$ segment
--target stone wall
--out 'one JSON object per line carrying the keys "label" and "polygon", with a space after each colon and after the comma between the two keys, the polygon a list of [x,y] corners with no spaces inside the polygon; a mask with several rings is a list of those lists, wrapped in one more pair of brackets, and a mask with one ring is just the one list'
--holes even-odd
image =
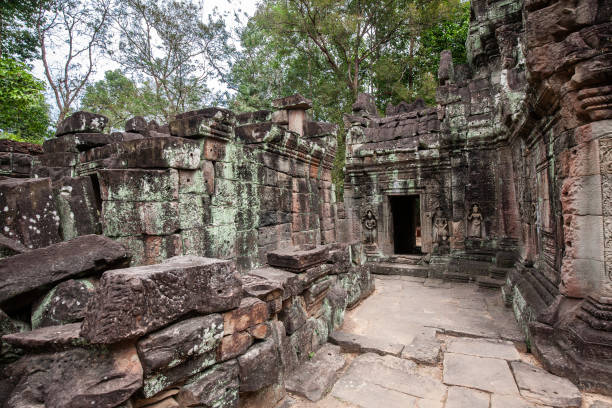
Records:
{"label": "stone wall", "polygon": [[309,101],[298,95],[274,101],[277,110],[236,115],[226,109],[208,108],[179,115],[169,125],[161,126],[137,117],[126,122],[125,132],[105,133],[106,117],[79,111],[59,124],[56,137],[45,142],[42,148],[8,141],[0,144],[2,171],[0,182],[0,249],[0,405],[8,407],[83,407],[200,406],[204,407],[273,406],[284,396],[284,379],[326,342],[333,330],[342,324],[345,310],[355,306],[375,289],[361,244],[337,243],[337,214],[331,170],[336,148],[336,126],[308,120]]}
{"label": "stone wall", "polygon": [[[436,108],[428,108],[418,102],[387,107],[386,117],[379,117],[370,99],[364,94],[346,118],[350,128],[347,140],[346,206],[351,239],[363,241],[374,270],[387,273],[391,262],[411,262],[393,253],[393,220],[389,200],[395,195],[419,195],[421,203],[422,264],[428,266],[411,272],[462,280],[474,280],[483,286],[502,286],[506,303],[513,308],[534,352],[550,371],[569,377],[585,389],[612,393],[611,278],[609,262],[610,227],[609,142],[612,132],[612,107],[610,100],[612,50],[610,41],[612,9],[606,1],[478,1],[471,2],[472,15],[467,43],[468,65],[454,66],[449,52],[442,52]],[[366,227],[366,209],[371,209],[376,219],[376,234]],[[473,223],[476,203],[482,226]]]}

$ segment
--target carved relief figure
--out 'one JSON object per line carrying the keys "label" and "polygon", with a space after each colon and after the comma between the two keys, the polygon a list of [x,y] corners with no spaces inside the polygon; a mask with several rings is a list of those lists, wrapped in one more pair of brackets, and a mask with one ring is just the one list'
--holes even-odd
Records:
{"label": "carved relief figure", "polygon": [[363,223],[365,231],[365,244],[376,245],[377,241],[377,221],[371,209],[367,209],[365,216],[363,218]]}
{"label": "carved relief figure", "polygon": [[470,212],[467,217],[468,223],[468,227],[467,236],[470,237],[481,238],[485,238],[484,219],[482,213],[480,212],[480,208],[478,204],[473,204]]}
{"label": "carved relief figure", "polygon": [[434,216],[433,225],[433,240],[434,244],[446,244],[448,240],[449,235],[448,220],[444,215],[441,208],[438,207]]}

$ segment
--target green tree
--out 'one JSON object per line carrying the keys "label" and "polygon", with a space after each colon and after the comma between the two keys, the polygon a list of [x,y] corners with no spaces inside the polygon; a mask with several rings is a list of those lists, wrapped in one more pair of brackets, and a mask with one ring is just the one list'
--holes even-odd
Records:
{"label": "green tree", "polygon": [[109,43],[109,50],[112,56],[126,72],[151,83],[158,99],[167,101],[164,111],[165,119],[169,120],[177,113],[202,106],[211,100],[212,96],[206,85],[208,80],[215,77],[225,77],[229,68],[229,59],[233,53],[223,18],[214,11],[205,23],[203,19],[204,11],[203,4],[190,1],[136,0],[125,0],[117,3],[113,18],[120,37],[116,47]]}
{"label": "green tree", "polygon": [[135,116],[143,116],[149,120],[156,120],[162,123],[165,119],[163,110],[167,101],[158,99],[153,87],[149,82],[139,85],[123,74],[120,69],[110,71],[106,71],[104,79],[87,86],[81,102],[81,108],[102,114],[109,118],[109,124],[112,129],[121,130],[128,119]]}
{"label": "green tree", "polygon": [[33,76],[24,64],[9,58],[0,58],[0,137],[40,144],[50,134],[49,129],[50,124],[48,106],[45,102],[44,93],[44,83]]}
{"label": "green tree", "polygon": [[5,57],[12,58],[19,61],[26,62],[31,60],[38,56],[38,41],[33,28],[38,8],[47,6],[47,0],[32,0],[28,1],[18,0],[4,0],[0,2],[0,57]]}

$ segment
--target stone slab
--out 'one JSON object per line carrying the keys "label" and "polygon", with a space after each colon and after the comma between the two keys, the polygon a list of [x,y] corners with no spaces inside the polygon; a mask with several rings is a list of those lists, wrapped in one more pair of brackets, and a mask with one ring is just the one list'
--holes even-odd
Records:
{"label": "stone slab", "polygon": [[318,246],[312,249],[302,250],[295,248],[286,248],[268,252],[267,257],[267,261],[270,266],[282,268],[294,272],[302,272],[309,268],[327,261],[329,257],[329,248],[326,246]]}
{"label": "stone slab", "polygon": [[83,327],[83,336],[94,343],[111,343],[125,339],[139,337],[162,327],[182,316],[194,311],[202,314],[206,314],[224,311],[238,307],[241,300],[242,290],[233,262],[192,256],[172,257],[160,264],[108,271],[101,278],[99,287],[88,306]]}
{"label": "stone slab", "polygon": [[74,323],[58,326],[50,326],[28,331],[6,335],[2,337],[2,340],[15,346],[26,349],[57,349],[73,347],[86,344],[86,341],[80,337],[81,323]]}
{"label": "stone slab", "polygon": [[209,352],[219,345],[223,332],[223,319],[218,313],[205,316],[188,319],[171,325],[161,330],[152,333],[140,339],[137,344],[137,348],[143,367],[145,375],[149,375],[154,372],[164,370],[180,364],[190,358]]}
{"label": "stone slab", "polygon": [[576,386],[568,379],[556,376],[540,368],[518,361],[510,363],[518,386],[522,396],[536,403],[558,407],[580,407],[582,402],[582,397],[580,392]]}
{"label": "stone slab", "polygon": [[236,360],[232,360],[225,363],[216,365],[202,373],[190,379],[181,389],[176,398],[180,407],[230,408],[234,408],[238,406],[239,381],[238,377],[239,373],[239,369]]}
{"label": "stone slab", "polygon": [[443,382],[448,385],[457,385],[503,395],[518,395],[518,390],[507,362],[504,360],[451,353],[447,352],[444,357]]}
{"label": "stone slab", "polygon": [[280,360],[277,348],[277,344],[271,337],[265,341],[254,345],[244,354],[238,357],[240,384],[240,392],[251,392],[259,390],[278,381],[278,376],[280,372]]}
{"label": "stone slab", "polygon": [[449,387],[445,408],[489,408],[490,398],[489,394],[484,392],[468,388],[452,386],[454,387]]}
{"label": "stone slab", "polygon": [[447,351],[449,352],[476,356],[502,359],[507,360],[519,360],[520,356],[516,348],[512,342],[499,340],[467,338],[456,338],[450,340],[447,345]]}
{"label": "stone slab", "polygon": [[77,111],[60,122],[57,127],[56,136],[60,136],[73,133],[102,133],[108,122],[108,118],[102,115],[83,111]]}
{"label": "stone slab", "polygon": [[416,336],[410,344],[405,345],[401,353],[401,357],[405,359],[409,359],[421,364],[430,365],[437,365],[440,360],[441,348],[441,344],[437,339],[435,335],[435,330],[433,330],[428,333],[421,333]]}
{"label": "stone slab", "polygon": [[89,279],[71,279],[61,283],[56,286],[40,299],[32,305],[32,313],[31,318],[32,328],[62,325],[77,322],[83,319],[86,306],[94,292],[97,279],[91,278]]}
{"label": "stone slab", "polygon": [[52,284],[68,278],[85,276],[111,268],[125,266],[130,260],[124,247],[107,237],[96,235],[86,235],[67,242],[63,242],[22,254],[0,260],[0,303],[15,303],[9,301],[17,296],[26,294],[39,293]]}
{"label": "stone slab", "polygon": [[375,354],[370,353],[359,356],[353,360],[346,373],[342,375],[332,390],[333,396],[344,401],[363,407],[398,407],[415,406],[417,402],[423,405],[441,407],[446,394],[446,387],[440,382],[431,378],[418,375],[416,371],[416,365],[412,362],[391,356],[379,356]]}
{"label": "stone slab", "polygon": [[519,397],[513,396],[491,394],[491,404],[490,408],[537,408],[534,404],[530,403]]}
{"label": "stone slab", "polygon": [[331,388],[334,384],[338,376],[337,372],[344,367],[346,360],[342,354],[339,346],[327,344],[316,352],[313,358],[304,363],[298,370],[285,381],[286,389],[290,392],[306,398],[314,402],[319,401]]}
{"label": "stone slab", "polygon": [[399,356],[404,348],[404,345],[400,344],[392,343],[384,339],[367,336],[363,336],[345,332],[339,330],[332,333],[329,338],[329,341],[333,344],[340,346],[344,352],[351,353],[375,353],[379,355],[388,355]]}

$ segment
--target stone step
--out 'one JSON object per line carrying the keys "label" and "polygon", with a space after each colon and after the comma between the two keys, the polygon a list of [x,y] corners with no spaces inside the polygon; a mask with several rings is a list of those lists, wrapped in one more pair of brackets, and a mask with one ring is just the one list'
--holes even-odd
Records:
{"label": "stone step", "polygon": [[429,267],[422,265],[411,265],[383,262],[385,263],[371,263],[371,273],[375,274],[386,275],[414,276],[417,277],[428,277],[429,271]]}
{"label": "stone step", "polygon": [[493,266],[489,268],[490,273],[490,277],[494,278],[495,279],[501,279],[505,280],[507,276],[512,269],[513,268],[505,268]]}
{"label": "stone step", "polygon": [[393,256],[388,258],[387,261],[389,263],[394,263],[408,265],[418,265],[420,261],[421,262],[424,257],[424,255],[396,255],[398,256]]}
{"label": "stone step", "polygon": [[296,372],[286,379],[285,384],[286,389],[290,392],[306,398],[314,402],[320,400],[325,394],[331,390],[338,377],[338,372],[346,365],[346,360],[340,351],[340,347],[330,344],[326,344],[314,354],[312,358],[304,363]]}
{"label": "stone step", "polygon": [[481,287],[492,288],[501,288],[505,283],[505,279],[497,279],[490,277],[484,276],[480,276],[476,278],[477,285]]}
{"label": "stone step", "polygon": [[452,271],[448,271],[443,273],[442,278],[446,280],[457,282],[469,282],[470,280],[470,276],[464,273],[456,272]]}

